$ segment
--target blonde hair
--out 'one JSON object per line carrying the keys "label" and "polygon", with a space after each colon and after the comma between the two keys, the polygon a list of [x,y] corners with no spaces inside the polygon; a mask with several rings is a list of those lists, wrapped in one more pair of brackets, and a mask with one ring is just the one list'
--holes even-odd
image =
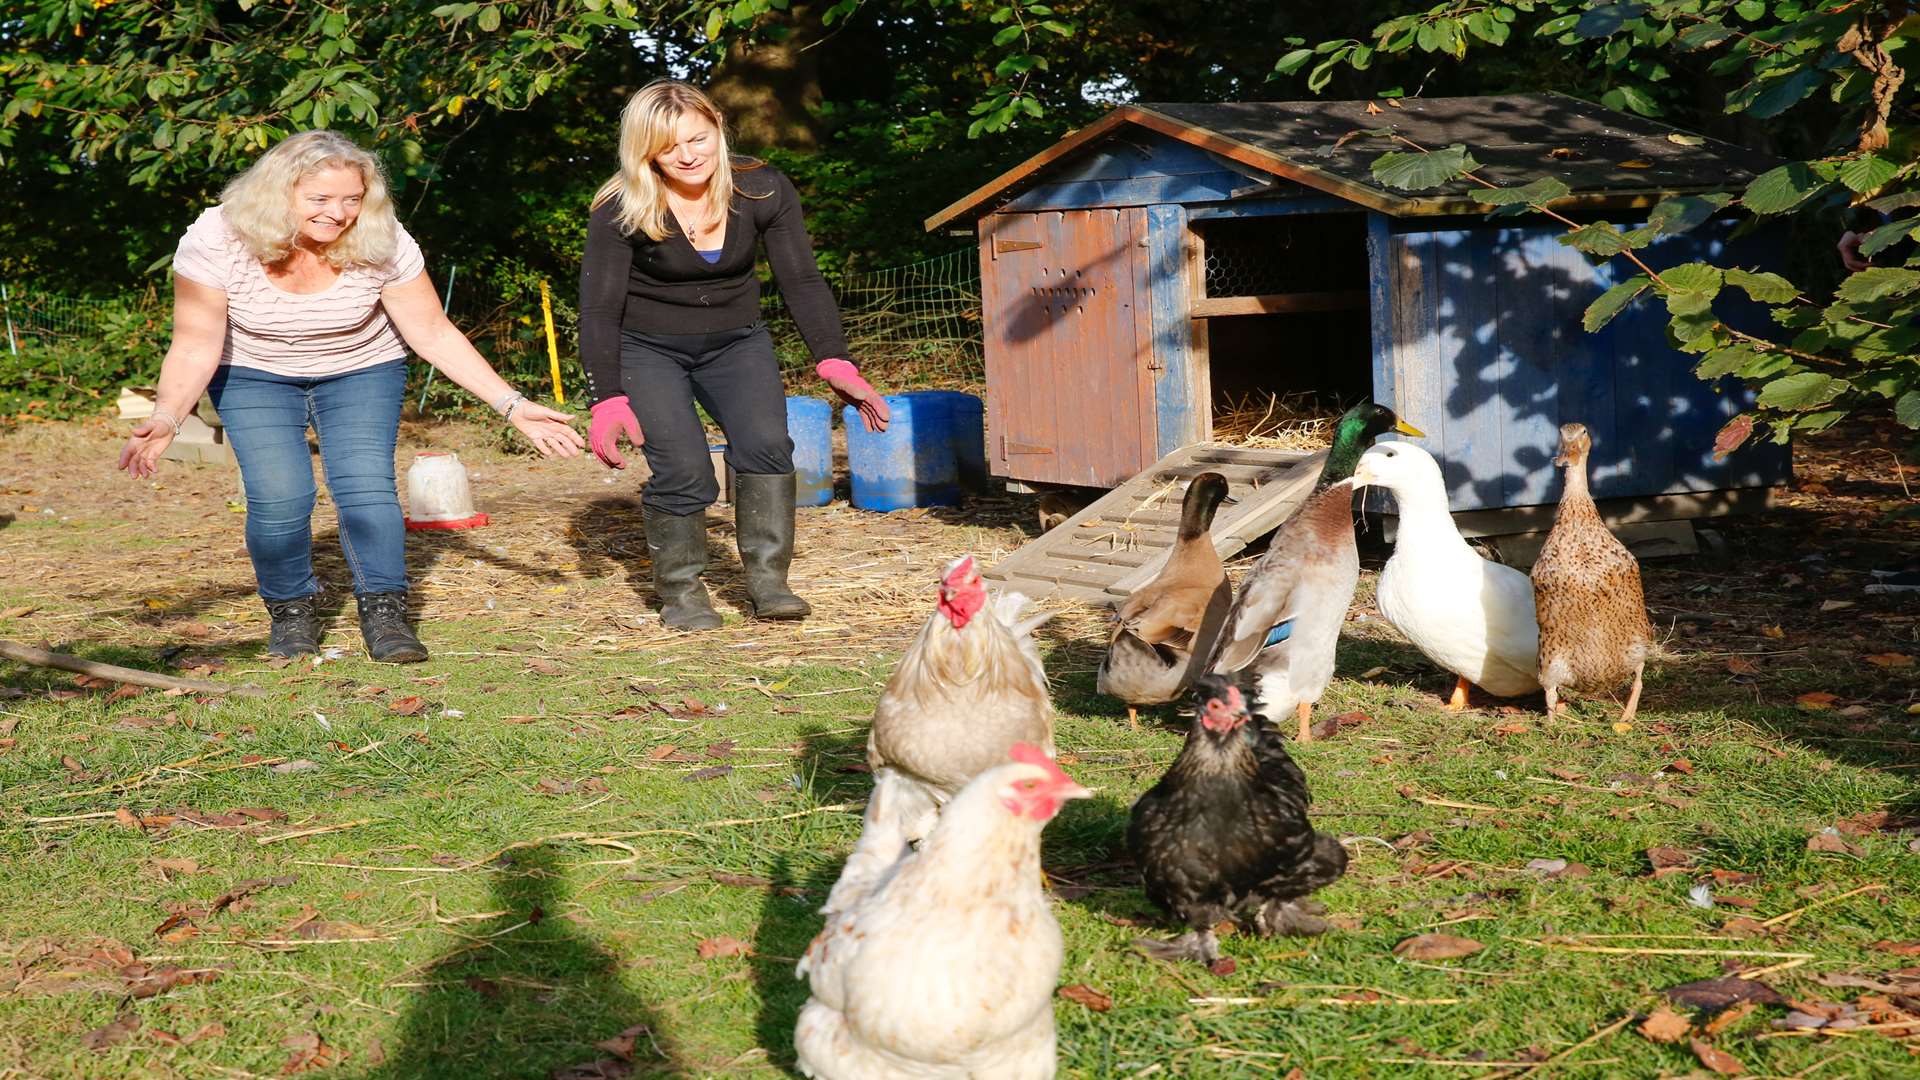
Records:
{"label": "blonde hair", "polygon": [[631,97],[622,114],[619,144],[620,170],[600,187],[591,204],[594,209],[611,200],[618,200],[617,222],[625,235],[643,234],[657,243],[673,234],[666,189],[653,160],[674,145],[676,125],[689,111],[708,120],[715,127],[719,143],[714,166],[701,207],[702,223],[718,221],[731,210],[735,189],[733,170],[758,168],[763,163],[751,158],[734,159],[729,151],[725,117],[709,96],[689,83],[662,78],[644,86]]}
{"label": "blonde hair", "polygon": [[383,170],[377,158],[346,137],[325,129],[296,134],[279,142],[225,186],[220,200],[228,224],[248,251],[265,264],[277,263],[292,251],[299,233],[300,217],[293,204],[293,188],[304,179],[327,169],[342,168],[357,170],[365,186],[360,212],[353,225],[325,247],[321,254],[335,267],[378,266],[391,262],[397,250],[398,226]]}

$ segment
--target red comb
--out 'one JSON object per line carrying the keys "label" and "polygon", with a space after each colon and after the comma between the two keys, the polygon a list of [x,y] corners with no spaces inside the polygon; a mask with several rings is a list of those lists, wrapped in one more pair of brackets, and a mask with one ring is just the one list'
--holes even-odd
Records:
{"label": "red comb", "polygon": [[1010,747],[1009,756],[1014,762],[1038,766],[1049,772],[1056,781],[1072,782],[1060,768],[1058,764],[1039,747],[1031,743],[1019,742]]}
{"label": "red comb", "polygon": [[942,582],[950,587],[960,584],[970,578],[974,572],[974,560],[970,554],[960,559],[951,566]]}

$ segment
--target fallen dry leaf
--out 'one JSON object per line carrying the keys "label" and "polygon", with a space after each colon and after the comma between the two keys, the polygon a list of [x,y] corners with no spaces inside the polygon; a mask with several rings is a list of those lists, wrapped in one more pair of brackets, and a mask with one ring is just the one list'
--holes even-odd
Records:
{"label": "fallen dry leaf", "polygon": [[1452,959],[1468,956],[1481,951],[1484,947],[1481,943],[1472,939],[1447,934],[1429,933],[1414,936],[1402,941],[1393,948],[1394,954],[1407,959],[1424,961]]}
{"label": "fallen dry leaf", "polygon": [[1795,697],[1795,705],[1803,710],[1814,711],[1823,711],[1833,708],[1839,697],[1831,693],[1823,692],[1811,692]]}
{"label": "fallen dry leaf", "polygon": [[1744,1001],[1723,1011],[1704,1026],[1703,1033],[1709,1037],[1716,1037],[1759,1008],[1756,1002]]}
{"label": "fallen dry leaf", "polygon": [[728,765],[719,765],[701,769],[688,774],[685,779],[689,781],[702,781],[714,779],[728,775],[733,771],[733,767]]}
{"label": "fallen dry leaf", "polygon": [[746,956],[752,951],[748,943],[729,936],[718,936],[700,941],[697,947],[698,954],[701,959],[706,960],[723,957]]}
{"label": "fallen dry leaf", "polygon": [[1693,1051],[1702,1064],[1714,1072],[1731,1076],[1743,1075],[1748,1071],[1742,1063],[1728,1054],[1699,1039],[1693,1039],[1690,1044]]}
{"label": "fallen dry leaf", "polygon": [[1647,169],[1652,167],[1652,162],[1642,159],[1631,159],[1617,163],[1620,167],[1630,169]]}
{"label": "fallen dry leaf", "polygon": [[739,874],[716,870],[710,873],[710,878],[718,884],[736,887],[753,888],[765,887],[771,884],[771,879],[754,875]]}
{"label": "fallen dry leaf", "polygon": [[1912,956],[1920,955],[1920,940],[1901,942],[1895,942],[1888,940],[1874,942],[1870,947],[1874,949],[1900,955]]}
{"label": "fallen dry leaf", "polygon": [[1762,636],[1775,640],[1783,640],[1786,635],[1784,630],[1779,624],[1769,626],[1765,626],[1759,629]]}
{"label": "fallen dry leaf", "polygon": [[1694,775],[1695,769],[1691,762],[1685,758],[1676,758],[1670,763],[1668,767],[1689,776]]}
{"label": "fallen dry leaf", "polygon": [[1637,1027],[1643,1036],[1653,1041],[1663,1043],[1676,1043],[1690,1035],[1692,1025],[1687,1019],[1667,1006],[1662,1005]]}
{"label": "fallen dry leaf", "polygon": [[129,977],[127,989],[132,998],[146,998],[153,997],[179,986],[213,981],[219,977],[219,972],[205,969],[187,970],[170,964],[149,970],[141,964],[134,964],[123,970],[122,974]]}
{"label": "fallen dry leaf", "polygon": [[293,1051],[281,1071],[281,1075],[292,1075],[304,1072],[328,1068],[340,1062],[344,1056],[338,1049],[325,1043],[317,1033],[310,1032],[289,1036],[281,1041],[281,1047]]}
{"label": "fallen dry leaf", "polygon": [[1914,666],[1914,659],[1911,655],[1894,652],[1873,654],[1862,657],[1867,662],[1883,668],[1906,668]]}
{"label": "fallen dry leaf", "polygon": [[1690,982],[1667,988],[1662,992],[1673,1002],[1712,1013],[1745,1001],[1754,1001],[1763,1004],[1785,1004],[1785,998],[1765,983],[1736,976],[1723,976],[1717,978]]}
{"label": "fallen dry leaf", "polygon": [[616,1036],[596,1043],[596,1048],[603,1050],[624,1061],[631,1061],[634,1056],[635,1046],[639,1039],[646,1037],[650,1038],[650,1028],[645,1023],[629,1027]]}
{"label": "fallen dry leaf", "polygon": [[389,703],[389,709],[392,713],[410,716],[419,713],[425,704],[424,699],[417,695],[409,695],[394,700]]}
{"label": "fallen dry leaf", "polygon": [[1864,854],[1863,849],[1845,839],[1834,830],[1823,830],[1809,838],[1805,847],[1810,851],[1844,854],[1859,856]]}
{"label": "fallen dry leaf", "polygon": [[92,1050],[102,1050],[126,1040],[132,1033],[140,1027],[140,1019],[131,1011],[121,1013],[114,1021],[81,1035],[81,1044],[84,1048]]}
{"label": "fallen dry leaf", "polygon": [[7,620],[22,617],[36,610],[35,606],[16,606],[0,610],[0,620]]}
{"label": "fallen dry leaf", "polygon": [[1237,963],[1233,958],[1224,956],[1216,959],[1209,966],[1210,973],[1219,977],[1225,977],[1234,974],[1237,970]]}
{"label": "fallen dry leaf", "polygon": [[1656,847],[1647,849],[1645,853],[1657,877],[1663,871],[1670,872],[1691,866],[1693,859],[1692,854],[1684,850],[1670,847]]}
{"label": "fallen dry leaf", "polygon": [[529,661],[529,667],[537,673],[547,675],[555,675],[561,673],[562,669],[561,665],[542,658],[534,658]]}
{"label": "fallen dry leaf", "polygon": [[1093,989],[1083,984],[1071,984],[1058,988],[1058,996],[1077,1003],[1096,1013],[1105,1013],[1112,1008],[1112,1000],[1110,996]]}
{"label": "fallen dry leaf", "polygon": [[1728,671],[1733,674],[1750,676],[1759,674],[1760,669],[1748,660],[1740,657],[1732,657],[1727,660],[1725,665]]}

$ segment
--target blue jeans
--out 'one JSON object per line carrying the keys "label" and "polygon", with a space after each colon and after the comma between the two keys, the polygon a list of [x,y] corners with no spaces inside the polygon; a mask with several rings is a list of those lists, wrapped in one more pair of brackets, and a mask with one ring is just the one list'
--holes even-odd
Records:
{"label": "blue jeans", "polygon": [[318,437],[327,484],[337,512],[341,540],[356,595],[406,590],[404,523],[396,491],[394,464],[399,417],[405,389],[405,358],[335,376],[295,378],[227,364],[220,367],[207,388],[240,465],[247,504],[245,539],[262,599],[272,602],[305,597],[320,591],[312,566],[311,516],[316,502],[316,486],[305,434],[310,423]]}

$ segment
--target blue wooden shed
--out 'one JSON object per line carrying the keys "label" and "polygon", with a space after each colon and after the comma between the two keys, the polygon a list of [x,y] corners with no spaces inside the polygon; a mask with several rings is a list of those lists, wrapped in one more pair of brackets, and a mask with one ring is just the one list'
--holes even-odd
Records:
{"label": "blue wooden shed", "polygon": [[[1214,403],[1235,392],[1313,390],[1350,400],[1368,393],[1429,434],[1425,444],[1443,462],[1455,511],[1508,511],[1547,504],[1559,490],[1551,465],[1560,423],[1578,420],[1592,430],[1595,495],[1665,509],[1636,516],[1685,517],[1764,502],[1766,489],[1789,478],[1785,448],[1760,445],[1715,462],[1712,436],[1743,404],[1739,386],[1698,381],[1689,358],[1666,343],[1664,306],[1642,301],[1595,335],[1580,326],[1585,307],[1612,283],[1636,272],[1624,259],[1596,262],[1560,242],[1566,227],[1535,214],[1489,220],[1464,181],[1433,192],[1405,193],[1377,183],[1369,164],[1392,144],[1375,133],[1384,128],[1427,148],[1466,143],[1491,182],[1516,185],[1552,173],[1572,187],[1556,211],[1632,227],[1663,197],[1736,189],[1774,163],[1762,154],[1557,94],[1367,101],[1124,105],[928,218],[929,230],[972,224],[980,245],[991,469],[1015,486],[1115,486],[1175,448],[1211,438]],[[1730,221],[1713,220],[1643,251],[1655,268],[1700,259],[1755,267],[1778,262],[1772,234],[1737,235]]]}

